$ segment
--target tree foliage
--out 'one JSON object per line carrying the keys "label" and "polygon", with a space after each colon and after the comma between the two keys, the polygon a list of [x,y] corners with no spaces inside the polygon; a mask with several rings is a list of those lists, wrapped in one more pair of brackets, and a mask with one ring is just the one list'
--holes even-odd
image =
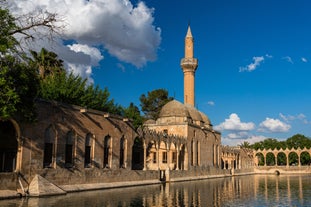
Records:
{"label": "tree foliage", "polygon": [[[259,142],[257,142],[251,145],[252,148],[256,150],[261,149],[261,150],[266,149],[295,149],[299,148],[301,149],[305,148],[310,149],[311,147],[311,139],[305,136],[300,134],[296,134],[284,141],[278,141],[277,139],[269,138]],[[279,153],[277,157],[277,159],[272,153],[268,153],[266,157],[266,164],[271,166],[276,164],[275,161],[277,160],[277,165],[285,165],[287,162],[285,154]],[[310,157],[309,153],[302,153],[300,159],[301,164],[303,165],[310,164]],[[289,156],[289,165],[297,165],[298,163],[298,155],[295,153],[290,153]],[[264,161],[262,156],[260,156],[259,165],[263,165]]]}
{"label": "tree foliage", "polygon": [[32,120],[35,118],[34,107],[34,103],[33,101],[36,96],[39,83],[37,78],[36,71],[30,67],[25,56],[16,55],[17,51],[16,47],[18,43],[11,33],[19,28],[15,23],[14,17],[6,10],[0,7],[0,80],[0,119],[7,119],[13,116],[18,112],[20,117],[25,120]]}
{"label": "tree foliage", "polygon": [[40,52],[30,51],[32,58],[27,58],[24,49],[20,50],[21,46],[14,36],[18,34],[22,39],[33,41],[42,31],[47,33],[40,34],[51,39],[53,35],[60,27],[55,26],[58,21],[56,14],[40,11],[37,13],[23,15],[16,18],[11,15],[8,10],[1,8],[5,1],[2,1],[0,5],[0,102],[0,119],[7,119],[17,115],[28,120],[33,120],[35,117],[34,101],[37,97],[49,100],[54,100],[70,104],[80,105],[89,108],[105,111],[119,115],[123,114],[123,108],[119,105],[115,104],[114,101],[109,99],[109,93],[107,89],[101,90],[99,86],[87,85],[87,80],[72,74],[67,75],[63,66],[63,61],[54,53],[43,48]]}
{"label": "tree foliage", "polygon": [[50,75],[41,80],[40,85],[40,90],[39,97],[48,100],[53,100],[69,104],[77,105],[93,109],[105,111],[112,113],[122,115],[122,107],[116,104],[115,104],[113,100],[109,100],[109,92],[107,88],[103,90],[98,87],[100,86],[87,85],[87,79],[83,79],[79,76],[72,75],[72,73],[68,75],[64,72],[57,75]]}
{"label": "tree foliage", "polygon": [[30,52],[32,56],[33,59],[30,60],[30,64],[34,67],[37,68],[40,78],[43,79],[47,76],[49,75],[53,75],[54,76],[66,71],[63,69],[63,61],[59,59],[56,53],[49,51],[44,48],[42,48],[39,54],[35,51],[31,50]]}
{"label": "tree foliage", "polygon": [[168,91],[164,89],[157,89],[147,93],[147,95],[143,94],[140,97],[141,107],[142,111],[145,115],[146,120],[147,119],[151,119],[156,120],[159,116],[160,111],[165,104],[174,99],[173,98],[168,96]]}
{"label": "tree foliage", "polygon": [[132,103],[130,103],[129,107],[125,108],[124,111],[124,116],[133,120],[133,124],[135,129],[136,129],[140,126],[142,125],[143,121],[143,119],[140,113],[140,112],[139,108]]}

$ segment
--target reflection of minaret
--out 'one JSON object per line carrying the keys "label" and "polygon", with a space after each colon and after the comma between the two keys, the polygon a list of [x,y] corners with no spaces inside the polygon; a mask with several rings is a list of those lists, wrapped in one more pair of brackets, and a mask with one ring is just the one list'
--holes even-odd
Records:
{"label": "reflection of minaret", "polygon": [[184,104],[188,104],[194,107],[195,103],[195,92],[194,88],[195,84],[195,78],[194,80],[196,70],[198,65],[198,61],[197,59],[193,57],[193,38],[191,32],[190,26],[188,26],[188,30],[185,39],[185,56],[181,61],[181,67],[183,71],[184,75]]}

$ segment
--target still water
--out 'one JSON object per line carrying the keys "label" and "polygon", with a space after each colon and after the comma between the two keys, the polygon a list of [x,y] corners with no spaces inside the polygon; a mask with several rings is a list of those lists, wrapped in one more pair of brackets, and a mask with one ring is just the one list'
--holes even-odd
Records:
{"label": "still water", "polygon": [[274,175],[251,175],[249,176],[240,176],[229,178],[222,178],[185,182],[144,186],[104,190],[77,193],[73,193],[62,196],[57,196],[41,198],[29,198],[0,201],[0,206],[21,207],[47,207],[51,206],[56,207],[97,207],[106,206],[113,207],[118,206],[122,207],[135,206],[181,206],[214,206],[218,207],[226,206],[230,207],[243,206],[311,206],[311,176],[305,175],[304,176],[294,175],[289,176],[283,175],[278,176]]}

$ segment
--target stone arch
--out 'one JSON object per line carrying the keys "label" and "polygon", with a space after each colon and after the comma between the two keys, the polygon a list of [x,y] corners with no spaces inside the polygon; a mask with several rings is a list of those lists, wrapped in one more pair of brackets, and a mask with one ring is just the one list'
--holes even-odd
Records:
{"label": "stone arch", "polygon": [[174,143],[172,143],[171,142],[169,151],[171,159],[170,162],[170,169],[175,170],[177,167],[177,151],[176,147]]}
{"label": "stone arch", "polygon": [[181,170],[187,170],[188,168],[187,162],[188,162],[186,158],[187,158],[187,152],[186,147],[183,143],[180,147],[180,150],[178,158],[179,162],[178,163],[179,166],[177,167]]}
{"label": "stone arch", "polygon": [[298,154],[294,151],[293,151],[289,153],[288,156],[289,163],[287,164],[292,165],[299,165],[299,159]]}
{"label": "stone arch", "polygon": [[10,172],[19,171],[20,169],[22,159],[21,158],[21,149],[20,132],[18,124],[12,119],[9,120],[1,121],[0,122],[0,135],[1,133],[0,140],[0,172]]}
{"label": "stone arch", "polygon": [[92,161],[94,157],[94,136],[90,133],[89,132],[86,136],[85,141],[85,149],[84,154],[85,152],[84,161],[84,166],[85,168],[89,168],[92,167]]}
{"label": "stone arch", "polygon": [[300,155],[300,161],[301,165],[310,165],[311,160],[310,153],[306,151],[302,151]]}
{"label": "stone arch", "polygon": [[265,164],[265,159],[263,153],[259,152],[257,152],[255,156],[256,157],[255,162],[256,165],[259,166],[264,166]]}
{"label": "stone arch", "polygon": [[167,144],[163,141],[161,141],[159,145],[159,163],[165,164],[165,166],[168,162],[168,155]]}
{"label": "stone arch", "polygon": [[274,153],[270,152],[269,151],[266,155],[266,165],[269,166],[274,166],[276,164],[275,160],[275,156]]}
{"label": "stone arch", "polygon": [[201,160],[200,157],[201,159],[200,154],[201,154],[200,149],[200,143],[199,139],[196,143],[196,165],[199,166],[201,165]]}
{"label": "stone arch", "polygon": [[120,168],[125,168],[127,167],[126,162],[127,164],[127,140],[123,135],[120,140],[120,159],[119,157],[120,164],[119,162]]}
{"label": "stone arch", "polygon": [[135,170],[142,170],[144,167],[144,142],[142,138],[136,137],[134,140],[134,142],[132,148],[132,169]]}
{"label": "stone arch", "polygon": [[191,166],[195,166],[197,162],[197,156],[196,158],[197,153],[196,152],[197,147],[196,143],[197,144],[195,140],[192,139],[191,142]]}
{"label": "stone arch", "polygon": [[65,167],[69,168],[73,167],[74,163],[74,150],[75,134],[72,130],[68,132],[66,136],[65,151]]}
{"label": "stone arch", "polygon": [[146,161],[147,169],[152,170],[157,170],[158,168],[158,164],[157,166],[158,160],[158,153],[156,141],[152,140],[150,140],[147,145],[146,150]]}
{"label": "stone arch", "polygon": [[44,137],[44,143],[43,168],[50,168],[55,167],[56,147],[55,140],[56,142],[56,131],[52,125],[51,125],[45,130]]}
{"label": "stone arch", "polygon": [[111,168],[112,162],[112,137],[109,135],[108,135],[104,137],[104,152],[103,167],[106,168]]}
{"label": "stone arch", "polygon": [[280,166],[286,166],[287,164],[287,158],[285,153],[283,152],[278,152],[277,155],[277,165]]}

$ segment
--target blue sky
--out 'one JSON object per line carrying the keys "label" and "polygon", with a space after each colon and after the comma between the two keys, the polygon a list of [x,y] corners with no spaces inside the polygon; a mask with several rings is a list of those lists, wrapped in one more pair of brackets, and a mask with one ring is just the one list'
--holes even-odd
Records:
{"label": "blue sky", "polygon": [[[183,103],[183,74],[180,67],[180,60],[184,54],[184,40],[189,22],[195,40],[194,55],[200,61],[195,78],[196,104],[198,109],[208,115],[215,129],[222,131],[222,144],[236,145],[244,141],[254,142],[270,137],[282,140],[298,133],[311,137],[310,91],[311,31],[311,2],[307,0],[288,1],[268,0],[255,1],[251,0],[183,0],[175,1],[153,0],[140,1],[98,0],[89,1],[77,0],[67,7],[58,7],[60,14],[63,8],[68,8],[64,14],[81,18],[79,24],[81,28],[70,26],[61,39],[77,43],[76,45],[67,45],[67,49],[59,53],[63,58],[67,50],[76,51],[81,57],[76,60],[83,60],[82,53],[90,55],[89,65],[84,63],[84,67],[74,67],[68,62],[68,67],[72,66],[74,71],[78,71],[103,88],[107,87],[116,103],[127,106],[132,102],[139,106],[140,95],[159,88],[167,89],[170,95]],[[26,8],[33,8],[33,4],[52,10],[56,8],[52,1],[32,1],[32,7],[23,5],[23,1],[16,0],[12,10],[16,12]],[[108,4],[114,5],[127,4],[117,14],[109,15],[115,6],[106,10],[102,7]],[[83,24],[84,19],[98,13],[106,18],[92,18],[89,24]],[[84,8],[82,13],[76,14],[70,10],[71,6],[77,10]],[[122,37],[123,33],[135,34],[128,39]],[[86,13],[88,4],[92,4],[91,13]],[[97,29],[89,30],[93,22]],[[105,38],[94,40],[104,33]],[[120,24],[121,31],[114,27]]]}

